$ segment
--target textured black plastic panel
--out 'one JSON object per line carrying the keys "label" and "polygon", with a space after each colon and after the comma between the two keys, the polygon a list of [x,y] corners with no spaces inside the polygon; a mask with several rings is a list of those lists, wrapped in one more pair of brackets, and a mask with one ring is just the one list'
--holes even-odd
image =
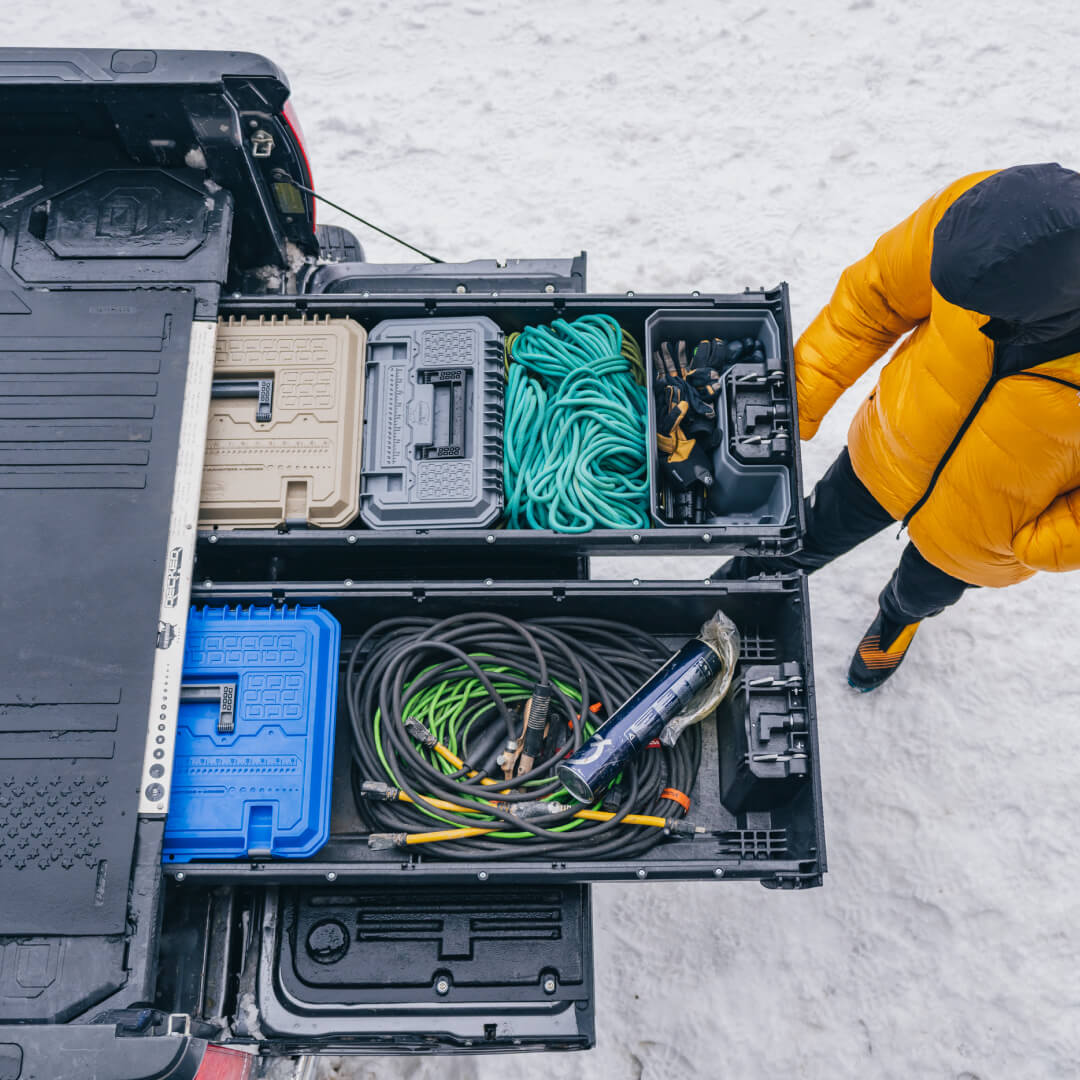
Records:
{"label": "textured black plastic panel", "polygon": [[73,171],[58,166],[45,171],[39,190],[26,189],[12,210],[19,215],[11,230],[18,233],[12,269],[26,282],[64,282],[91,283],[131,280],[160,284],[213,281],[222,271],[220,237],[231,229],[232,205],[231,195],[193,170],[103,168],[88,176],[83,168]]}
{"label": "textured black plastic panel", "polygon": [[[130,290],[19,293],[24,312],[0,317],[0,734],[0,934],[110,934],[125,931],[139,780],[149,712],[151,677],[194,299],[190,290]],[[33,962],[39,967],[54,962],[42,953]]]}
{"label": "textured black plastic panel", "polygon": [[415,1001],[539,1001],[586,997],[591,977],[584,955],[590,932],[582,887],[512,888],[489,889],[480,885],[469,889],[290,890],[284,894],[278,975],[293,998],[311,1004],[368,1004]]}

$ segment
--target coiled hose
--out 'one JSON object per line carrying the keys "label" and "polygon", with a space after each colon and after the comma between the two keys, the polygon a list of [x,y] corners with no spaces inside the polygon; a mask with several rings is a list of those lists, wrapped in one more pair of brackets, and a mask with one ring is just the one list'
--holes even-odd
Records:
{"label": "coiled hose", "polygon": [[[445,858],[478,859],[549,857],[596,859],[630,857],[648,850],[670,833],[701,832],[683,819],[701,758],[701,730],[692,727],[672,748],[647,748],[630,763],[603,801],[604,809],[583,809],[554,777],[555,764],[575,748],[667,659],[671,649],[635,627],[598,619],[548,618],[519,622],[494,613],[468,613],[439,621],[410,617],[382,621],[368,630],[352,650],[346,672],[347,702],[352,731],[352,785],[358,809],[372,831],[371,846],[424,844],[422,851]],[[508,779],[495,756],[522,733],[522,708],[539,684],[552,688],[546,735],[532,768]]]}
{"label": "coiled hose", "polygon": [[610,315],[585,315],[571,322],[559,318],[548,325],[527,327],[506,337],[507,372],[504,443],[504,476],[507,527],[545,529],[574,534],[596,528],[631,529],[648,526],[646,399],[643,362],[639,346]]}

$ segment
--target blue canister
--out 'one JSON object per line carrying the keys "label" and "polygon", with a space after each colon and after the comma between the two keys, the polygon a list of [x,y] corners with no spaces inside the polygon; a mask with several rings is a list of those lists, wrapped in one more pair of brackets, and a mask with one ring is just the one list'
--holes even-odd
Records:
{"label": "blue canister", "polygon": [[705,641],[695,638],[685,644],[599,728],[575,754],[557,766],[556,775],[573,797],[582,803],[591,804],[619,774],[633,755],[659,735],[667,722],[682,711],[696,694],[720,675],[724,665],[718,653]]}

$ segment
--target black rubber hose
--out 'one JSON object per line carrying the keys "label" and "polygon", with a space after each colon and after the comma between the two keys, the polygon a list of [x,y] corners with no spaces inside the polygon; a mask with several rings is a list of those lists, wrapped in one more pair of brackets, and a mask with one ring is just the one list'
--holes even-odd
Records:
{"label": "black rubber hose", "polygon": [[[549,618],[518,622],[496,613],[469,613],[442,620],[411,618],[388,620],[371,627],[353,646],[346,665],[346,700],[353,737],[352,789],[362,818],[374,832],[426,832],[453,826],[468,827],[485,824],[477,816],[439,809],[437,821],[414,804],[429,796],[465,809],[476,807],[476,796],[509,804],[538,801],[562,789],[554,774],[555,765],[583,742],[584,722],[594,702],[599,704],[598,721],[609,715],[667,659],[670,649],[637,628],[601,619]],[[690,793],[701,757],[701,732],[696,726],[686,732],[673,749],[646,749],[623,771],[615,817],[604,822],[582,821],[561,832],[552,829],[573,819],[577,804],[562,812],[529,819],[517,818],[508,807],[484,805],[484,813],[498,820],[500,831],[528,834],[514,839],[488,836],[422,845],[415,853],[455,859],[564,857],[582,859],[626,858],[641,854],[665,839],[663,829],[619,824],[631,812],[677,819],[685,814],[681,803],[659,797],[665,786]],[[479,682],[484,694],[464,707],[456,720],[466,768],[448,772],[421,754],[404,725],[406,703],[418,693],[440,684],[451,690],[464,680]],[[495,685],[514,688],[523,699],[538,683],[552,686],[552,710],[543,756],[527,774],[509,779],[497,774],[498,788],[480,784],[484,767],[502,741],[520,735],[521,716]],[[363,780],[388,781],[408,794],[416,802],[385,802],[362,797]],[[379,746],[375,740],[374,716],[381,713]],[[481,770],[481,776],[469,776],[470,767]],[[389,777],[379,752],[391,766]]]}

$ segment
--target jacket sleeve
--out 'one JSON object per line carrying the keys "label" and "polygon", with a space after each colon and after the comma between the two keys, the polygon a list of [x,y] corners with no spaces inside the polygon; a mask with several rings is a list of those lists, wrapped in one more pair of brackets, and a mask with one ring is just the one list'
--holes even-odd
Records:
{"label": "jacket sleeve", "polygon": [[1020,529],[1014,538],[1014,554],[1025,565],[1033,569],[1057,572],[1080,569],[1080,487],[1060,496],[1038,517]]}
{"label": "jacket sleeve", "polygon": [[824,416],[843,393],[904,334],[930,315],[932,294],[930,271],[934,229],[945,211],[963,192],[994,173],[990,171],[972,174],[941,190],[906,219],[880,237],[869,254],[845,270],[828,305],[818,315],[796,343],[795,361],[801,437],[808,440],[815,434]]}

